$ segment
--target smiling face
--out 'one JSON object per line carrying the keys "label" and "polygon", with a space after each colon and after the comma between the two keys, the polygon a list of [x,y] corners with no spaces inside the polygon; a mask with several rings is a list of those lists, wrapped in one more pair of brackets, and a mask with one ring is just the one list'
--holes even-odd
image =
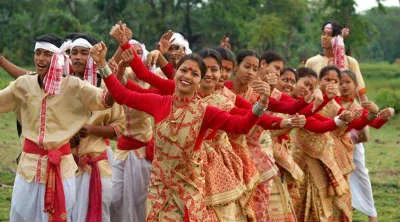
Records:
{"label": "smiling face", "polygon": [[85,47],[77,46],[75,46],[75,47],[71,49],[70,56],[71,61],[72,63],[72,67],[75,73],[78,74],[84,74],[86,66],[89,56],[90,49]]}
{"label": "smiling face", "polygon": [[279,73],[283,70],[284,66],[284,62],[279,60],[273,61],[269,63],[268,63],[264,60],[262,60],[260,66],[260,71],[264,73],[266,72],[270,72]]}
{"label": "smiling face", "polygon": [[34,61],[36,69],[36,70],[39,74],[39,75],[43,76],[48,72],[51,62],[52,57],[54,53],[50,51],[43,49],[39,48],[35,50],[34,57]]}
{"label": "smiling face", "polygon": [[207,57],[204,59],[203,60],[207,68],[206,74],[205,75],[201,81],[200,87],[203,89],[208,90],[214,90],[218,83],[221,76],[221,70],[219,65],[216,60],[212,57]]}
{"label": "smiling face", "polygon": [[295,73],[289,70],[286,70],[285,72],[281,74],[277,85],[277,89],[288,94],[289,95],[291,94],[296,84],[296,78]]}
{"label": "smiling face", "polygon": [[245,85],[249,84],[250,81],[256,78],[259,67],[259,60],[257,57],[253,56],[246,56],[236,69],[235,76],[235,78],[237,78],[241,84]]}
{"label": "smiling face", "polygon": [[312,93],[317,85],[317,80],[315,77],[309,76],[305,76],[307,77],[303,77],[298,80],[293,91],[293,95],[298,98],[307,96],[308,95]]}
{"label": "smiling face", "polygon": [[185,60],[187,61],[183,62],[176,72],[174,80],[175,80],[176,89],[176,93],[180,96],[193,96],[195,92],[199,87],[199,86],[201,79],[201,71],[196,61],[192,60]]}

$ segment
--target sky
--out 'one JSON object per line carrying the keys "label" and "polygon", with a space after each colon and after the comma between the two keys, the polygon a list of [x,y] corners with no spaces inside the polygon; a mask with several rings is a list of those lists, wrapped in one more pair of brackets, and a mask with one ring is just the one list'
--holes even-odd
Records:
{"label": "sky", "polygon": [[[360,12],[377,6],[377,1],[375,0],[356,0],[357,4],[356,8],[356,12]],[[382,0],[382,4],[385,6],[395,6],[399,7],[399,0]]]}

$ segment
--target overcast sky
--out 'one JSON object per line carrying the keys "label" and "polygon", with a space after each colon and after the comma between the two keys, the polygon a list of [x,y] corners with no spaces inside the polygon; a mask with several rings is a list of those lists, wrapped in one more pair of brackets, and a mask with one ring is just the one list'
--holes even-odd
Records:
{"label": "overcast sky", "polygon": [[[375,0],[356,0],[357,3],[356,10],[358,12],[364,11],[377,6],[377,1]],[[399,7],[399,0],[383,0],[382,3],[385,6],[395,6]]]}

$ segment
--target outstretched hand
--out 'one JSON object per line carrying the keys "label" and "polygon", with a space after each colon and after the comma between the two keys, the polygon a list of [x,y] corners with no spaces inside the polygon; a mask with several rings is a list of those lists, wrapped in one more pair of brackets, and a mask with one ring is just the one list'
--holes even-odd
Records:
{"label": "outstretched hand", "polygon": [[98,43],[91,48],[90,51],[90,55],[93,59],[99,68],[103,67],[106,65],[106,61],[105,59],[107,51],[107,48],[103,41],[100,41],[102,42]]}
{"label": "outstretched hand", "polygon": [[130,64],[131,62],[134,58],[134,54],[131,48],[129,49],[128,49],[122,52],[121,55],[121,61],[126,64]]}
{"label": "outstretched hand", "polygon": [[375,114],[379,112],[379,108],[376,104],[371,101],[363,101],[362,103],[361,101],[361,106],[366,109],[371,113],[375,113]]}
{"label": "outstretched hand", "polygon": [[171,30],[167,30],[169,31],[164,34],[163,34],[158,44],[158,50],[163,54],[165,54],[169,49],[171,45],[171,41],[170,41],[172,37],[173,33],[173,31]]}
{"label": "outstretched hand", "polygon": [[382,110],[378,113],[378,117],[379,117],[383,119],[387,120],[391,119],[394,115],[395,114],[395,110],[392,108],[390,107]]}
{"label": "outstretched hand", "polygon": [[147,67],[151,67],[156,64],[161,52],[158,50],[154,50],[150,52],[147,56],[146,63]]}
{"label": "outstretched hand", "polygon": [[344,111],[339,115],[339,119],[347,123],[353,120],[353,113],[350,111],[346,110]]}
{"label": "outstretched hand", "polygon": [[122,21],[119,21],[119,23],[113,26],[111,29],[109,34],[121,45],[122,45],[129,41],[132,37],[132,31],[127,27],[125,23],[122,23]]}

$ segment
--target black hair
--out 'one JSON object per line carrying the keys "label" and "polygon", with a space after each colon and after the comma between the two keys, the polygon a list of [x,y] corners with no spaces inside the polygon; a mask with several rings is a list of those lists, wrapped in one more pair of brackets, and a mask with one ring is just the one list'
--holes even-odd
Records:
{"label": "black hair", "polygon": [[318,77],[317,73],[313,70],[309,68],[305,67],[301,67],[297,69],[297,75],[298,79],[296,80],[302,79],[300,78],[311,77],[317,79]]}
{"label": "black hair", "polygon": [[352,80],[357,87],[358,83],[356,75],[350,70],[344,70],[342,71],[341,72],[341,76],[346,75],[348,75]]}
{"label": "black hair", "polygon": [[328,66],[326,66],[322,68],[319,75],[319,79],[321,79],[326,75],[327,75],[329,71],[335,71],[338,75],[339,81],[341,77],[341,73],[340,71],[336,66],[330,65]]}
{"label": "black hair", "polygon": [[64,39],[65,41],[68,40],[72,40],[73,39],[78,35],[83,34],[81,33],[70,33],[66,35]]}
{"label": "black hair", "polygon": [[263,53],[261,57],[260,62],[264,60],[268,64],[275,61],[280,61],[285,62],[282,56],[276,52],[272,51],[267,51]]}
{"label": "black hair", "polygon": [[298,75],[297,70],[291,67],[286,67],[281,71],[280,75],[284,74],[285,72],[289,71],[293,73],[294,73],[296,82],[298,79]]}
{"label": "black hair", "polygon": [[58,47],[58,48],[62,46],[63,40],[57,36],[53,34],[46,34],[44,35],[39,36],[36,38],[36,42],[47,42],[52,44]]}
{"label": "black hair", "polygon": [[205,64],[203,60],[200,56],[195,53],[194,53],[183,56],[181,59],[180,59],[177,65],[177,68],[179,68],[185,61],[190,60],[191,60],[197,63],[201,72],[201,78],[203,78],[205,76],[207,69]]}
{"label": "black hair", "polygon": [[334,37],[340,34],[341,34],[343,27],[342,25],[337,22],[333,20],[330,20],[326,22],[322,25],[321,30],[322,31],[324,31],[324,27],[328,24],[331,24],[332,26],[332,37]]}
{"label": "black hair", "polygon": [[227,60],[232,62],[235,67],[236,63],[235,54],[229,49],[222,47],[217,47],[215,50],[219,53],[222,59],[223,60]]}
{"label": "black hair", "polygon": [[245,57],[252,56],[258,58],[256,59],[260,59],[256,52],[251,50],[243,50],[239,52],[236,58],[237,64],[238,65],[240,65],[242,61],[243,61]]}
{"label": "black hair", "polygon": [[222,60],[221,56],[216,50],[209,48],[204,48],[198,53],[200,57],[202,57],[204,59],[208,57],[210,57],[216,60],[220,69],[222,68]]}
{"label": "black hair", "polygon": [[99,41],[95,38],[87,34],[81,33],[75,33],[75,34],[72,39],[72,41],[75,41],[77,39],[82,38],[86,40],[92,45],[94,45],[98,43]]}

